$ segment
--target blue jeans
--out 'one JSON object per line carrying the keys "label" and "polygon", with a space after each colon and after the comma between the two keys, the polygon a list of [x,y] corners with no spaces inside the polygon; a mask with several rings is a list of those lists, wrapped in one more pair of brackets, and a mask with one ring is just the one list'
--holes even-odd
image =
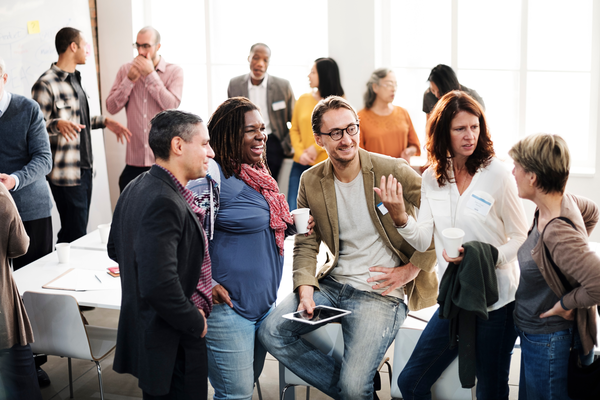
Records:
{"label": "blue jeans", "polygon": [[81,184],[77,186],[58,186],[48,182],[59,213],[61,223],[61,227],[57,235],[57,243],[65,242],[69,243],[83,236],[87,233],[87,229],[92,192],[92,169],[85,169],[81,168]]}
{"label": "blue jeans", "polygon": [[568,363],[573,334],[571,329],[564,330],[549,334],[529,334],[517,329],[521,343],[521,366],[519,386],[519,400],[557,400],[569,399],[567,389],[567,381]]}
{"label": "blue jeans", "polygon": [[295,210],[297,207],[297,198],[299,186],[300,178],[303,172],[310,168],[310,165],[303,165],[296,162],[293,162],[289,178],[288,189],[288,196],[287,198],[290,210]]}
{"label": "blue jeans", "polygon": [[[498,399],[508,399],[509,393],[508,381],[512,351],[517,337],[513,321],[514,301],[500,309],[490,312],[488,321],[477,317],[476,359],[477,367],[477,383],[476,390],[477,398],[489,400]],[[431,399],[431,388],[440,376],[458,355],[458,346],[450,350],[449,343],[449,320],[440,318],[437,310],[424,330],[407,364],[397,380],[404,399]]]}
{"label": "blue jeans", "polygon": [[332,356],[326,355],[299,337],[320,327],[283,319],[282,315],[296,311],[299,303],[297,294],[292,293],[278,306],[264,322],[259,331],[259,338],[270,353],[299,377],[327,395],[335,399],[373,399],[373,379],[380,362],[394,339],[407,314],[407,308],[403,301],[397,298],[355,289],[351,286],[338,283],[328,276],[320,281],[320,290],[316,290],[313,297],[316,305],[326,305],[351,311],[352,313],[338,320],[341,324],[344,342],[344,354],[342,364],[338,363]]}
{"label": "blue jeans", "polygon": [[261,373],[263,368],[266,355],[266,351],[260,342],[256,338],[256,333],[268,312],[258,321],[251,321],[241,316],[226,304],[215,304],[207,322],[208,328],[206,337],[208,358],[208,376],[215,392],[214,399],[252,399],[254,383]]}

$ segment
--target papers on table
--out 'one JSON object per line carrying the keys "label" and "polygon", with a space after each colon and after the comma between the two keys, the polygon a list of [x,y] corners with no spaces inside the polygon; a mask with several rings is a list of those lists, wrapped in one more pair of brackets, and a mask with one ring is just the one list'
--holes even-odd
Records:
{"label": "papers on table", "polygon": [[56,278],[42,286],[42,288],[51,289],[77,291],[110,290],[120,290],[120,279],[112,277],[102,271],[71,268]]}

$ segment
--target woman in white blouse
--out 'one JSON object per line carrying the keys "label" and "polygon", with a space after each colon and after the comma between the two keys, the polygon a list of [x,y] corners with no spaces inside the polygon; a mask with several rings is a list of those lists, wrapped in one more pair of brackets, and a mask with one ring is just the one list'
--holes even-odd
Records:
{"label": "woman in white blouse", "polygon": [[[377,189],[384,203],[396,205],[388,208],[395,221],[399,221],[399,232],[418,252],[428,249],[433,234],[438,261],[438,275],[442,276],[449,262],[459,263],[463,259],[462,246],[458,258],[449,258],[444,250],[442,230],[452,227],[461,228],[465,233],[464,242],[477,241],[490,244],[499,250],[496,272],[498,280],[499,300],[488,308],[489,320],[477,319],[476,359],[477,363],[477,399],[508,399],[509,392],[508,383],[510,360],[516,337],[513,320],[514,300],[519,278],[519,271],[516,259],[518,249],[526,237],[527,227],[523,207],[510,172],[495,156],[482,107],[471,97],[462,91],[452,91],[443,96],[434,109],[428,124],[427,147],[430,167],[423,173],[421,205],[417,221],[405,213],[400,184],[394,180],[381,183],[384,190]],[[449,349],[449,320],[439,318],[437,311],[425,329],[398,381],[404,399],[430,399],[432,386],[447,367],[457,357],[458,348]]]}

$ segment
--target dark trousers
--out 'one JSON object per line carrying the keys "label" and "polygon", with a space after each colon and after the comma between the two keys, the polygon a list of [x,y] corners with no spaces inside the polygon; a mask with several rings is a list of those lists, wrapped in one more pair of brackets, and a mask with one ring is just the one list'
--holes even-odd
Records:
{"label": "dark trousers", "polygon": [[57,235],[57,243],[65,242],[69,243],[83,236],[87,233],[87,229],[91,199],[92,191],[92,170],[81,168],[81,184],[77,186],[57,186],[50,182],[50,186],[59,214],[61,222],[61,228]]}
{"label": "dark trousers", "polygon": [[279,139],[273,134],[269,134],[267,142],[267,163],[273,177],[276,181],[278,178],[280,169],[282,164],[285,157],[284,152]]}
{"label": "dark trousers", "polygon": [[13,267],[15,271],[28,264],[52,252],[52,221],[50,217],[27,221],[23,221],[26,232],[30,239],[30,244],[27,253],[20,257],[13,259]]}
{"label": "dark trousers", "polygon": [[17,344],[11,348],[0,350],[0,399],[22,400],[33,400],[42,399],[37,377],[34,361],[30,345],[22,346]]}
{"label": "dark trousers", "polygon": [[143,392],[143,400],[206,400],[208,395],[208,382],[207,355],[204,340],[202,338],[203,346],[200,352],[194,352],[195,358],[200,358],[193,360],[186,360],[185,351],[181,344],[179,347],[171,382],[170,392],[166,395],[156,396]]}
{"label": "dark trousers", "polygon": [[142,167],[126,165],[119,178],[119,184],[120,192],[122,193],[127,185],[138,176],[144,172],[148,171],[152,167]]}

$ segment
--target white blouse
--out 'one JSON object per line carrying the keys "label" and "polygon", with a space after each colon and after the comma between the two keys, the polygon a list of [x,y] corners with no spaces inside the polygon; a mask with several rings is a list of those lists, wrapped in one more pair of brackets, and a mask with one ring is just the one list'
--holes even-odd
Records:
{"label": "white blouse", "polygon": [[421,204],[417,221],[410,215],[406,227],[397,229],[405,239],[418,251],[425,251],[431,243],[431,237],[433,233],[438,263],[438,277],[442,276],[448,265],[441,254],[444,248],[442,231],[447,228],[454,227],[462,229],[465,233],[464,242],[475,240],[495,246],[499,252],[496,272],[498,280],[499,300],[487,309],[490,311],[497,310],[514,300],[519,281],[519,269],[516,261],[518,249],[525,240],[528,227],[522,202],[518,196],[515,180],[502,162],[493,157],[490,164],[476,173],[467,189],[460,196],[456,183],[447,183],[443,187],[439,187],[432,169],[428,168],[423,174]]}

